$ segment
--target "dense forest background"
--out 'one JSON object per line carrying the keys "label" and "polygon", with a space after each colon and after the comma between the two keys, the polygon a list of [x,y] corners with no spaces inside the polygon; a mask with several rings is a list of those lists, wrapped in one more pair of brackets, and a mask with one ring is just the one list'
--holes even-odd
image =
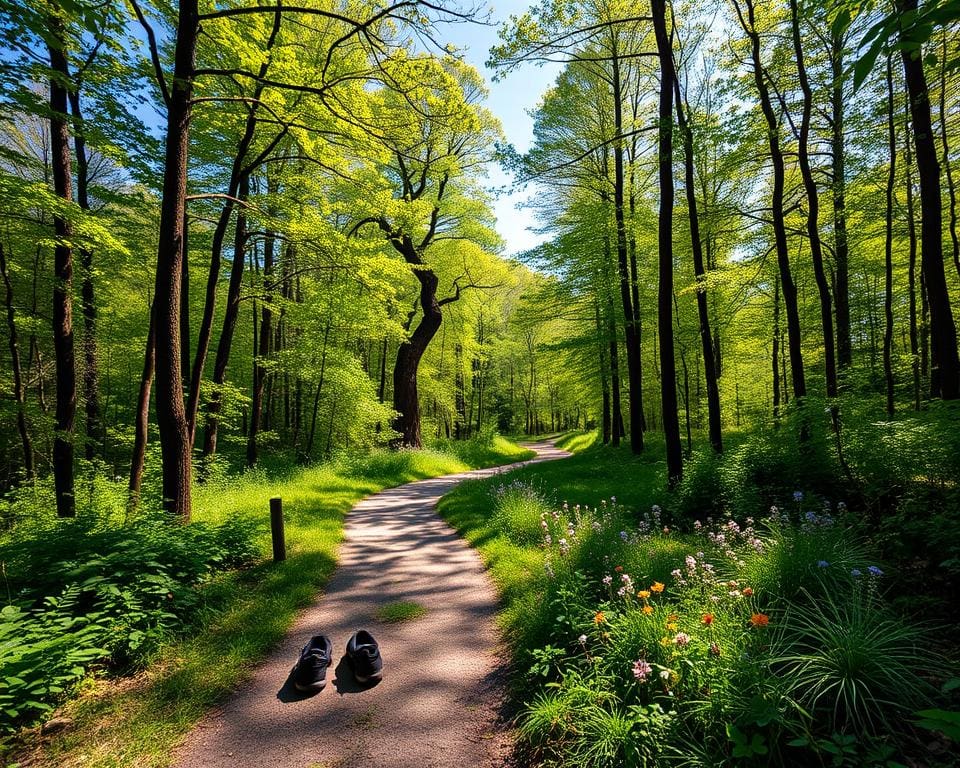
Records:
{"label": "dense forest background", "polygon": [[[535,145],[521,157],[504,144],[495,117],[483,109],[484,80],[443,45],[443,26],[475,11],[400,3],[383,8],[276,8],[35,4],[4,16],[1,267],[5,291],[2,480],[5,489],[56,474],[61,513],[71,514],[73,476],[124,476],[136,498],[144,466],[155,465],[157,425],[168,456],[193,455],[202,478],[221,458],[253,466],[266,451],[306,461],[346,448],[388,443],[419,445],[423,436],[464,437],[485,428],[529,432],[598,425],[606,440],[642,450],[645,433],[666,432],[671,480],[681,476],[680,440],[687,454],[701,433],[720,451],[723,429],[770,426],[806,398],[803,432],[822,424],[826,407],[843,464],[843,423],[877,422],[956,396],[954,319],[960,264],[955,185],[957,85],[953,28],[919,17],[923,67],[907,34],[900,45],[882,8],[854,15],[842,5],[734,3],[663,7],[651,17],[615,3],[543,7],[507,25],[490,61],[509,88],[509,71],[521,62],[562,61],[563,70],[535,113]],[[503,259],[483,170],[498,159],[538,190],[534,202],[548,242],[517,259]],[[172,139],[152,115],[175,111],[190,131]],[[166,478],[163,494],[183,514],[189,502]],[[182,66],[190,66],[190,91],[178,96]],[[187,20],[203,33],[184,44]],[[653,17],[666,19],[659,50]]]}

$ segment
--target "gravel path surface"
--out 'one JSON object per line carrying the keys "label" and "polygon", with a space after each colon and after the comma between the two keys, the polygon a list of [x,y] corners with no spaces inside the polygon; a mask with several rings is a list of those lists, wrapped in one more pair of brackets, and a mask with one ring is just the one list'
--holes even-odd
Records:
{"label": "gravel path surface", "polygon": [[[497,721],[501,704],[500,653],[494,621],[497,608],[496,593],[478,555],[435,513],[436,502],[464,479],[484,477],[521,465],[517,464],[415,482],[379,493],[359,502],[348,515],[338,568],[321,597],[299,617],[283,642],[252,674],[252,678],[223,705],[200,722],[177,752],[174,763],[181,768],[357,768],[486,768],[503,767],[510,750],[510,732]],[[328,685],[319,695],[305,699],[287,679],[301,649],[312,634],[328,634],[334,642],[334,666],[327,674]],[[361,627],[371,631],[380,644],[385,669],[382,683],[370,689],[359,689],[342,658],[349,635]],[[375,618],[376,608],[399,601],[416,601],[428,610],[422,618],[398,624],[380,624]],[[569,455],[545,442],[530,445],[539,454],[532,462],[559,459]]]}

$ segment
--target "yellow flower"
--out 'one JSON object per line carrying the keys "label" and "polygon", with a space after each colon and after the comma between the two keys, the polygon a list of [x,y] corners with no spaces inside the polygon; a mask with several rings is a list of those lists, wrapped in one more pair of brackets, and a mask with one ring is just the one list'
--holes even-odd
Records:
{"label": "yellow flower", "polygon": [[605,617],[603,611],[599,611],[595,613],[594,622],[599,625],[605,621]]}
{"label": "yellow flower", "polygon": [[659,582],[655,582],[650,588],[651,591],[655,593],[661,593],[664,591],[665,585]]}
{"label": "yellow flower", "polygon": [[644,606],[643,606],[642,610],[645,615],[649,615],[653,613],[654,610],[652,606],[646,605]]}
{"label": "yellow flower", "polygon": [[666,624],[666,629],[671,632],[676,632],[678,625],[674,622],[670,622]]}
{"label": "yellow flower", "polygon": [[648,599],[649,598],[651,594],[649,590],[640,590],[637,592],[637,596],[644,600]]}

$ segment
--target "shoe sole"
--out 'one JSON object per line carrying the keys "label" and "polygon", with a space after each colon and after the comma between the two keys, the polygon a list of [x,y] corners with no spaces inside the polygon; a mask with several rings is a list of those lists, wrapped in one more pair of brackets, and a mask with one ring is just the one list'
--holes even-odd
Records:
{"label": "shoe sole", "polygon": [[326,681],[305,685],[295,682],[294,687],[297,691],[305,693],[318,693],[324,689],[326,685]]}
{"label": "shoe sole", "polygon": [[363,684],[374,681],[378,682],[382,680],[382,671],[366,677],[355,674],[355,679],[358,683]]}

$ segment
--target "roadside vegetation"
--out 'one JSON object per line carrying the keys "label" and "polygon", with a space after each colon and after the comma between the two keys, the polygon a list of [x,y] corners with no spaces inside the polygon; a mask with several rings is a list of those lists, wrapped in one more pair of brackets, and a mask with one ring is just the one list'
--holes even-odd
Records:
{"label": "roadside vegetation", "polygon": [[[732,435],[723,458],[695,452],[685,482],[672,494],[662,489],[662,448],[652,444],[642,458],[596,443],[588,433],[567,434],[558,443],[576,453],[566,461],[523,468],[503,477],[463,484],[440,502],[441,513],[483,553],[505,602],[501,622],[512,653],[514,692],[522,762],[550,766],[940,766],[960,765],[956,625],[951,609],[957,575],[950,542],[936,543],[957,511],[948,422],[941,413],[882,426],[890,455],[879,449],[871,426],[851,432],[848,463],[857,485],[841,482],[827,450],[818,453],[816,435],[799,449],[791,445],[789,422],[779,432]],[[942,451],[935,467],[921,446]]]}
{"label": "roadside vegetation", "polygon": [[[195,522],[183,527],[156,512],[127,516],[125,484],[114,486],[98,478],[96,493],[77,495],[95,502],[73,519],[59,519],[53,514],[52,488],[39,484],[8,500],[7,512],[17,518],[0,543],[8,603],[0,616],[0,642],[3,652],[0,673],[0,730],[9,737],[2,750],[6,760],[29,758],[45,765],[167,765],[170,749],[208,708],[223,698],[283,636],[298,610],[312,602],[334,569],[345,514],[362,496],[409,481],[529,458],[531,452],[495,435],[468,441],[438,443],[433,450],[342,454],[323,464],[269,474],[263,470],[212,478],[198,488]],[[287,561],[270,563],[269,500],[274,495],[284,499]],[[53,716],[45,730],[15,731]]]}

